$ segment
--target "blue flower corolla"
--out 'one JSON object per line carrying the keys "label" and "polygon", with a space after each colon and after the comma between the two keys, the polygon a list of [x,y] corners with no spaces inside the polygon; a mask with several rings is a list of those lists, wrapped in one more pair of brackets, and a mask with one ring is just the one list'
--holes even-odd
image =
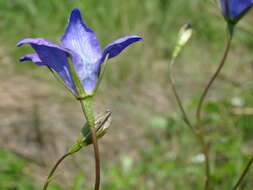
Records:
{"label": "blue flower corolla", "polygon": [[245,15],[252,6],[253,4],[253,0],[220,0],[221,4],[221,7],[224,18],[230,23],[235,24]]}
{"label": "blue flower corolla", "polygon": [[101,48],[97,40],[94,32],[83,22],[80,11],[77,9],[73,9],[69,17],[67,26],[63,35],[60,40],[60,45],[57,45],[42,38],[27,38],[22,40],[17,43],[17,46],[21,46],[24,44],[30,44],[36,53],[26,55],[19,59],[21,62],[29,60],[40,66],[46,66],[57,73],[66,85],[75,95],[79,95],[69,67],[68,58],[70,58],[74,69],[85,93],[89,94],[93,92],[95,86],[100,74],[101,65],[104,63],[105,59],[109,59],[116,56],[129,45],[143,39],[138,36],[125,36],[109,44],[101,52]]}

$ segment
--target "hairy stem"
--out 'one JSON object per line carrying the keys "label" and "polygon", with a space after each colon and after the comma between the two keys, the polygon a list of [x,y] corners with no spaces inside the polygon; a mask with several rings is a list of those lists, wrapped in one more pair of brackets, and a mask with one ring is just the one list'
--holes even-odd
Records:
{"label": "hairy stem", "polygon": [[60,162],[61,164],[63,160],[72,154],[73,153],[68,153],[64,155],[56,162],[56,163],[50,172],[45,183],[43,187],[43,190],[47,190],[47,188],[51,180],[51,179],[53,176],[57,168],[60,164]]}
{"label": "hairy stem", "polygon": [[246,167],[240,177],[235,185],[232,189],[232,190],[236,190],[240,185],[242,182],[244,178],[248,172],[250,168],[253,163],[253,155],[252,158],[251,158],[246,166]]}
{"label": "hairy stem", "polygon": [[87,97],[84,99],[80,100],[81,105],[89,128],[91,132],[92,142],[94,151],[95,163],[95,181],[94,190],[99,190],[100,186],[100,162],[99,149],[97,141],[97,139],[95,131],[95,121],[92,108],[92,100],[91,102],[92,97]]}

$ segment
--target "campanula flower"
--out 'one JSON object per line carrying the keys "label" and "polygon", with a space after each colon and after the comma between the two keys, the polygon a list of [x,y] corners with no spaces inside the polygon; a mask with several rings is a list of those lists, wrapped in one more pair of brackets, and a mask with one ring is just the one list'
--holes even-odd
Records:
{"label": "campanula flower", "polygon": [[223,15],[228,22],[232,24],[236,24],[247,12],[251,7],[253,3],[253,0],[220,0],[221,4],[221,7]]}
{"label": "campanula flower", "polygon": [[68,59],[69,57],[75,72],[80,82],[83,89],[86,94],[92,94],[99,77],[101,66],[104,62],[106,58],[109,59],[115,57],[124,49],[131,44],[140,40],[142,40],[142,38],[138,36],[125,36],[109,44],[101,52],[101,48],[92,29],[91,29],[83,22],[80,11],[77,9],[73,9],[69,17],[67,26],[63,35],[60,40],[60,45],[57,45],[42,38],[27,38],[22,40],[17,43],[17,47],[26,44],[30,44],[35,51],[35,53],[25,55],[24,57],[20,58],[21,63],[23,61],[29,60],[40,66],[46,66],[58,74],[68,88],[76,95],[78,95],[78,91],[69,66]]}

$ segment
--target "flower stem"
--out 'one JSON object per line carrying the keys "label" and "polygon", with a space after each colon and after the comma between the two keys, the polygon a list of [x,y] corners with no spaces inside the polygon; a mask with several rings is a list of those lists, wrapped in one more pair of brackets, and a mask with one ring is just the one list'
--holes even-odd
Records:
{"label": "flower stem", "polygon": [[85,98],[80,100],[81,105],[83,110],[83,112],[87,121],[88,126],[91,132],[92,142],[94,151],[95,163],[95,168],[96,172],[95,177],[95,181],[94,190],[99,190],[100,184],[100,162],[99,149],[96,136],[95,129],[95,121],[92,108],[92,97],[87,97]]}
{"label": "flower stem", "polygon": [[208,190],[209,189],[210,179],[210,162],[209,151],[209,147],[205,140],[204,135],[202,130],[195,129],[195,133],[202,147],[202,153],[204,154],[205,162],[205,175],[204,190]]}
{"label": "flower stem", "polygon": [[175,84],[174,76],[172,70],[173,64],[174,66],[175,59],[172,59],[169,65],[170,68],[169,73],[169,81],[173,92],[176,99],[178,105],[183,116],[183,118],[188,127],[194,132],[194,129],[186,113],[183,105],[179,95],[176,89]]}
{"label": "flower stem", "polygon": [[242,182],[244,178],[248,172],[250,168],[253,163],[253,155],[252,157],[249,161],[246,167],[240,177],[235,185],[232,189],[232,190],[236,190]]}
{"label": "flower stem", "polygon": [[224,65],[228,55],[231,45],[232,40],[232,36],[230,36],[227,42],[227,45],[222,59],[218,68],[207,85],[204,90],[202,94],[199,102],[197,107],[196,116],[197,122],[197,126],[199,126],[201,119],[201,112],[203,103],[210,89],[210,88],[215,80],[218,76]]}
{"label": "flower stem", "polygon": [[204,155],[205,159],[205,173],[206,177],[205,182],[205,190],[209,185],[210,172],[209,155],[209,148],[207,144],[205,142],[204,136],[202,133],[202,131],[198,131],[197,128],[194,128],[189,119],[186,113],[179,95],[177,91],[175,86],[175,82],[172,70],[173,64],[174,66],[175,59],[172,59],[169,66],[170,66],[169,81],[171,85],[172,89],[173,92],[176,98],[177,104],[178,104],[183,116],[185,122],[196,136],[199,141],[202,148],[202,151]]}
{"label": "flower stem", "polygon": [[63,160],[72,154],[73,153],[67,153],[61,157],[56,163],[52,169],[49,175],[48,176],[46,181],[43,187],[43,190],[47,190],[47,188],[50,182],[53,175],[57,168]]}
{"label": "flower stem", "polygon": [[209,151],[209,147],[205,140],[204,136],[204,132],[202,127],[201,126],[201,113],[203,104],[206,97],[213,83],[218,76],[224,65],[228,55],[231,45],[233,34],[233,27],[232,29],[230,25],[229,31],[230,35],[229,36],[224,54],[220,63],[219,66],[207,85],[204,90],[199,101],[196,111],[196,126],[195,131],[196,129],[196,134],[198,137],[202,145],[202,151],[205,157],[205,181],[204,190],[208,190],[210,185],[210,164]]}

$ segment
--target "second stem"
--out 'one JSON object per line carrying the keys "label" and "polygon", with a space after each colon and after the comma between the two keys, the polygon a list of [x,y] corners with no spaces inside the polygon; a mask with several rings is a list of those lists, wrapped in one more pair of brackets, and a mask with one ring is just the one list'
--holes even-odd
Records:
{"label": "second stem", "polygon": [[206,176],[205,185],[204,189],[207,190],[209,189],[210,173],[209,153],[209,148],[204,138],[203,129],[201,125],[201,116],[203,104],[206,97],[213,83],[217,78],[223,67],[227,58],[231,46],[232,38],[232,32],[229,36],[224,54],[218,68],[206,86],[202,94],[199,102],[197,107],[196,116],[196,122],[197,122],[196,126],[196,130],[198,137],[199,135],[200,140],[202,143],[203,152],[205,156],[206,162]]}

